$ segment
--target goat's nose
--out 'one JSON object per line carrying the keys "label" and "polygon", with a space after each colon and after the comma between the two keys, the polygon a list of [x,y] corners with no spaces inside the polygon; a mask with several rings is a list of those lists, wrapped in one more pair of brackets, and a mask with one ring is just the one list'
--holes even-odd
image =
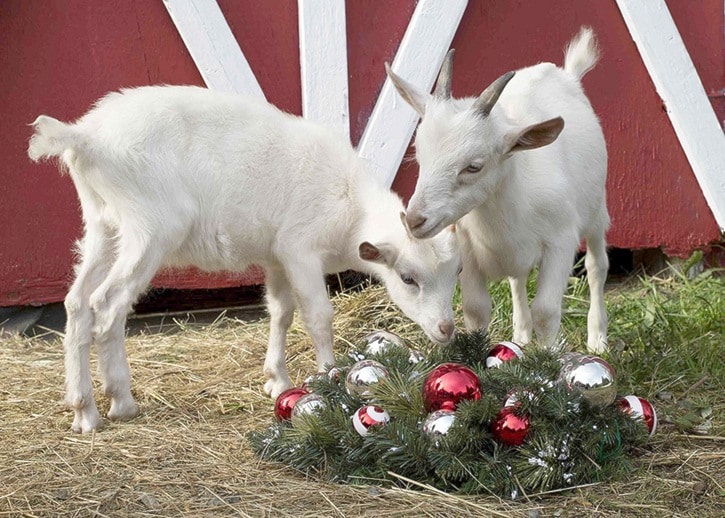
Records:
{"label": "goat's nose", "polygon": [[452,337],[454,330],[454,323],[452,320],[441,321],[438,326],[440,332],[448,339]]}
{"label": "goat's nose", "polygon": [[427,218],[419,213],[415,212],[409,212],[406,216],[406,220],[408,225],[411,229],[415,229],[419,228],[423,226],[427,220]]}

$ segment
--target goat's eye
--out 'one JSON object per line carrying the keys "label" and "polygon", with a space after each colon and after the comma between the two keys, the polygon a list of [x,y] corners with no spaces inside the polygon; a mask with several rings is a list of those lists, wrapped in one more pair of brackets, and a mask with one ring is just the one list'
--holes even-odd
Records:
{"label": "goat's eye", "polygon": [[482,165],[473,164],[469,164],[462,172],[463,173],[476,173],[482,170]]}
{"label": "goat's eye", "polygon": [[414,279],[411,275],[407,274],[401,274],[401,279],[405,284],[414,286],[418,286],[417,282]]}

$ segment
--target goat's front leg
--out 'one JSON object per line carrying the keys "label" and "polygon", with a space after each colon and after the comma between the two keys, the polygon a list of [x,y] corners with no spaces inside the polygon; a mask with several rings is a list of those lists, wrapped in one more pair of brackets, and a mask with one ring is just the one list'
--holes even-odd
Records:
{"label": "goat's front leg", "polygon": [[289,281],[295,294],[302,318],[315,346],[318,371],[323,371],[328,366],[334,365],[332,319],[333,321],[333,309],[328,297],[324,279],[324,273],[319,259],[312,257],[305,258],[297,256],[293,262],[288,263],[285,267]]}
{"label": "goat's front leg", "polygon": [[527,283],[527,275],[520,277],[509,277],[509,281],[512,298],[513,312],[513,342],[522,345],[527,344],[532,340],[533,324],[532,317],[528,302]]}
{"label": "goat's front leg", "polygon": [[287,332],[292,323],[294,314],[294,301],[290,285],[284,271],[278,269],[266,268],[265,276],[267,309],[270,315],[270,332],[268,346],[264,366],[264,373],[268,378],[264,386],[265,392],[273,398],[277,398],[280,393],[292,386],[286,367],[285,354]]}
{"label": "goat's front leg", "polygon": [[585,264],[590,292],[590,305],[587,322],[588,326],[588,350],[593,353],[601,353],[607,349],[607,333],[608,321],[604,299],[604,287],[609,265],[604,236],[604,232],[587,238],[587,249]]}
{"label": "goat's front leg", "polygon": [[478,267],[475,261],[469,260],[463,255],[464,263],[463,268],[459,276],[460,282],[462,301],[462,306],[466,330],[471,331],[486,330],[490,322],[492,307],[492,301],[489,293],[486,279],[483,273]]}
{"label": "goat's front leg", "polygon": [[546,248],[542,256],[537,285],[537,292],[532,304],[531,309],[533,320],[533,326],[536,333],[538,342],[545,347],[553,348],[557,345],[557,341],[561,320],[563,296],[567,288],[569,276],[572,268],[576,247],[561,246],[557,248]]}

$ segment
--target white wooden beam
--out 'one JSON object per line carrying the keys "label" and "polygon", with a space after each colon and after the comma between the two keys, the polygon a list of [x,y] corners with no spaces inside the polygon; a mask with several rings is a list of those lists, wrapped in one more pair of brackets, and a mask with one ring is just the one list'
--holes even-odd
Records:
{"label": "white wooden beam", "polygon": [[671,122],[709,206],[721,231],[725,231],[725,137],[698,75],[664,0],[617,0],[617,4],[659,95],[662,99]]}
{"label": "white wooden beam", "polygon": [[346,24],[345,0],[298,0],[299,39],[301,71],[302,103],[303,116],[308,119],[320,122],[337,131],[349,138],[349,116]]}
{"label": "white wooden beam", "polygon": [[252,96],[265,99],[264,94],[245,57],[233,35],[218,5],[216,0],[164,0],[163,2],[207,86],[212,89]]}
{"label": "white wooden beam", "polygon": [[[431,90],[443,60],[456,32],[461,19],[467,5],[467,0],[419,0],[392,64],[392,70],[413,84],[427,91]],[[358,147],[359,154],[364,158],[386,184],[391,185],[407,148],[418,120],[418,114],[404,102],[398,95],[390,80],[387,77]]]}

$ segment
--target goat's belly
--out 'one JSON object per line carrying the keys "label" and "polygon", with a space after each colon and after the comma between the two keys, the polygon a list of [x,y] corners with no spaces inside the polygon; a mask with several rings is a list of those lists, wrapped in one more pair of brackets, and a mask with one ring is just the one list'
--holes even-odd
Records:
{"label": "goat's belly", "polygon": [[205,271],[213,272],[218,271],[243,271],[251,264],[265,264],[269,256],[269,246],[257,240],[250,240],[245,243],[241,243],[224,234],[217,234],[206,239],[188,239],[175,251],[168,257],[166,263],[170,266],[193,266]]}

